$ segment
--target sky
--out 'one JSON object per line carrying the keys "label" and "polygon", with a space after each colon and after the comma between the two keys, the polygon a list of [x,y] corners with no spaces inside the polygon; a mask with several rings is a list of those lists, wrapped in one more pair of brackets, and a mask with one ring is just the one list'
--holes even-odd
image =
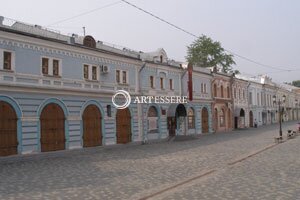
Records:
{"label": "sky", "polygon": [[[287,82],[300,79],[300,1],[296,0],[190,0],[127,0],[130,2],[198,36],[204,34],[221,43],[224,48],[239,55],[268,66],[258,65],[236,56],[233,58],[237,64],[233,67],[242,73],[251,76],[266,74],[271,77],[274,81]],[[185,61],[187,46],[193,42],[195,38],[168,25],[118,0],[90,0],[86,1],[70,0],[53,0],[49,1],[33,0],[9,0],[1,3],[0,14],[5,17],[28,23],[41,25],[59,31],[64,34],[75,34],[83,35],[83,27],[85,27],[87,35],[91,35],[98,40],[144,52],[153,51],[159,48],[164,48],[169,58],[179,61]],[[88,14],[73,18],[72,17],[87,12]],[[68,18],[72,18],[61,23],[55,23]]]}

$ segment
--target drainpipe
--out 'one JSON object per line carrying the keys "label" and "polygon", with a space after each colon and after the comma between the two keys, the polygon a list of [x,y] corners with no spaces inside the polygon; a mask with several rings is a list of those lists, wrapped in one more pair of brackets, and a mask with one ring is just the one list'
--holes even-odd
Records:
{"label": "drainpipe", "polygon": [[[143,107],[144,109],[143,104],[137,104],[138,110],[138,119],[142,119],[141,121],[143,122],[139,123],[138,124],[139,128],[139,132],[143,133],[142,134],[142,144],[145,144],[146,142],[146,140],[144,128],[144,122]],[[146,62],[143,62],[143,64],[141,68],[139,69],[138,74],[138,94],[143,95],[143,92],[141,90],[141,73],[146,66]]]}

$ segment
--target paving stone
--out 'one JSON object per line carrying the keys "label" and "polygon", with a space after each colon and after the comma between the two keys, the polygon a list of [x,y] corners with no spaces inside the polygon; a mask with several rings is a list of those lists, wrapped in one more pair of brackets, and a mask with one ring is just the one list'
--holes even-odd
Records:
{"label": "paving stone", "polygon": [[[172,186],[190,178],[197,176],[207,170],[216,169],[216,173],[211,174],[206,178],[199,178],[191,184],[184,185],[152,198],[155,199],[258,199],[295,199],[300,192],[298,185],[300,185],[300,173],[298,169],[300,160],[296,157],[300,147],[300,136],[267,150],[232,166],[228,166],[229,162],[274,143],[274,137],[278,135],[278,126],[272,125],[256,129],[240,130],[229,133],[221,133],[202,136],[195,140],[156,143],[145,145],[127,145],[115,147],[103,147],[62,152],[50,154],[42,154],[26,158],[0,159],[0,199],[30,199],[106,199],[138,199]],[[295,122],[284,123],[284,131],[294,126]]]}

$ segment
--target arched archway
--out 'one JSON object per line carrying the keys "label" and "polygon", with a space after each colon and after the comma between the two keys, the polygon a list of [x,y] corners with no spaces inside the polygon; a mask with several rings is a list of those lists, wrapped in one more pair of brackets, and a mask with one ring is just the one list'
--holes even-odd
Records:
{"label": "arched archway", "polygon": [[83,121],[83,133],[82,137],[83,141],[83,147],[91,147],[98,146],[102,145],[102,117],[101,113],[99,109],[96,105],[90,104],[85,109],[83,113],[82,119]]}
{"label": "arched archway", "polygon": [[125,108],[127,109],[118,109],[116,115],[116,128],[117,144],[125,144],[131,142],[131,135],[132,137],[131,130],[131,116],[129,108]]}
{"label": "arched archway", "polygon": [[43,152],[60,150],[64,150],[65,148],[65,141],[66,143],[65,134],[65,117],[63,109],[57,104],[55,103],[48,103],[43,109],[40,115],[40,135],[41,151]]}
{"label": "arched archway", "polygon": [[179,104],[176,109],[176,115],[175,113],[177,125],[177,134],[182,135],[186,134],[186,122],[187,112],[185,106],[183,104]]}
{"label": "arched archway", "polygon": [[159,117],[157,108],[154,106],[150,106],[148,110],[147,116],[148,118],[148,132],[153,133],[159,132]]}
{"label": "arched archway", "polygon": [[245,110],[241,108],[240,112],[239,123],[239,128],[245,128]]}
{"label": "arched archway", "polygon": [[201,113],[201,119],[202,129],[202,133],[208,133],[209,131],[209,116],[208,111],[206,107],[203,107]]}
{"label": "arched archway", "polygon": [[13,155],[18,153],[18,145],[17,126],[17,120],[18,120],[16,112],[12,106],[8,103],[3,101],[0,101],[0,156],[4,156]]}

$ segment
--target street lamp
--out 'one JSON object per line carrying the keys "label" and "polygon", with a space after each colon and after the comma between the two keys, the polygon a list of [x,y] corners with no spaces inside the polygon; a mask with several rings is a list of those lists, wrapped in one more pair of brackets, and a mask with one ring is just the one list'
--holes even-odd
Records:
{"label": "street lamp", "polygon": [[298,105],[298,99],[295,99],[295,103],[296,109],[297,121],[299,118],[298,114],[299,110],[298,112],[298,107],[299,103]]}
{"label": "street lamp", "polygon": [[286,96],[284,95],[282,96],[282,100],[280,99],[276,100],[276,95],[273,95],[273,102],[274,104],[278,104],[279,108],[279,123],[280,127],[279,134],[280,139],[282,139],[282,121],[283,107],[281,106],[284,102],[285,104]]}

